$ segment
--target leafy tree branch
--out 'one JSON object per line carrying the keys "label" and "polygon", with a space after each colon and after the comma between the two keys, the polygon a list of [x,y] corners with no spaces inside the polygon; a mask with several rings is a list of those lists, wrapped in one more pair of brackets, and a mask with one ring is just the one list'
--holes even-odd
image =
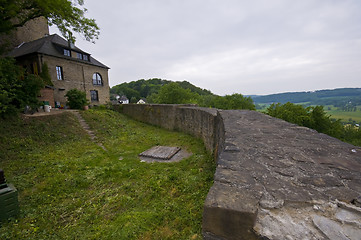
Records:
{"label": "leafy tree branch", "polygon": [[41,16],[45,17],[48,21],[49,25],[56,25],[64,37],[65,37],[69,40],[75,41],[74,32],[81,34],[88,41],[93,41],[99,37],[99,28],[94,19],[86,18],[85,15],[87,9],[83,7],[85,1],[81,0],[5,0],[0,0],[0,34],[8,34],[13,30],[24,25],[27,22]]}

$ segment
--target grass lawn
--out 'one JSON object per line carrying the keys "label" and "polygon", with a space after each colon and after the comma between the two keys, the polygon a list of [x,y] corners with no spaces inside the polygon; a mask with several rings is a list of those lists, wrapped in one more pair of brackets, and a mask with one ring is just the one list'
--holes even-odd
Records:
{"label": "grass lawn", "polygon": [[[19,193],[20,217],[0,224],[0,239],[201,239],[201,227],[203,204],[209,189],[212,184],[215,167],[212,156],[207,153],[201,141],[186,134],[168,131],[131,120],[123,115],[109,110],[91,110],[81,113],[96,134],[99,141],[109,150],[106,151],[91,141],[89,137],[80,126],[75,116],[70,113],[43,117],[0,120],[0,167],[4,170],[7,181],[14,184]],[[177,163],[142,163],[138,158],[138,154],[155,145],[179,146],[193,153],[189,158]]]}

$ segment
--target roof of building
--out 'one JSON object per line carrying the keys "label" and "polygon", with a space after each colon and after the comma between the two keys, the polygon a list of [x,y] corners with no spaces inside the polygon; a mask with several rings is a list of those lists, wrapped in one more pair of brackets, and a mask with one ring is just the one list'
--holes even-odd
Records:
{"label": "roof of building", "polygon": [[121,101],[125,101],[130,100],[124,95],[123,95],[118,99]]}
{"label": "roof of building", "polygon": [[[9,55],[15,58],[35,53],[38,53],[62,58],[80,62],[97,66],[110,69],[108,67],[92,57],[89,53],[85,52],[78,48],[74,46],[69,47],[69,42],[56,34],[54,34],[29,42],[23,43],[17,47],[12,50]],[[63,49],[67,49],[84,54],[89,55],[89,61],[79,59],[67,56],[64,55]]]}

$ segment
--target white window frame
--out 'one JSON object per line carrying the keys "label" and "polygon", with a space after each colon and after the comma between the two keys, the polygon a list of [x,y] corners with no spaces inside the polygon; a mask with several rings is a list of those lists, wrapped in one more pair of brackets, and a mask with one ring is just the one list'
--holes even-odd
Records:
{"label": "white window frame", "polygon": [[93,79],[92,77],[93,83],[93,85],[100,86],[104,85],[103,84],[102,78],[100,74],[97,72],[93,74]]}
{"label": "white window frame", "polygon": [[56,71],[57,79],[60,80],[64,80],[63,72],[63,68],[60,66],[56,66]]}

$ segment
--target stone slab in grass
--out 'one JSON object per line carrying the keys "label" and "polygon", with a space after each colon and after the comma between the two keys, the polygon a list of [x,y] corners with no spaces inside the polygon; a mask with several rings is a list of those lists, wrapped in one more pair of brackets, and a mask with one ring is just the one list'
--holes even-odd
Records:
{"label": "stone slab in grass", "polygon": [[179,161],[187,157],[191,156],[191,154],[184,150],[179,147],[158,146],[156,146],[139,154],[140,159],[145,162],[174,162]]}
{"label": "stone slab in grass", "polygon": [[141,153],[140,156],[154,158],[158,159],[167,160],[171,159],[175,154],[181,150],[179,147],[174,147],[160,146],[156,146]]}

